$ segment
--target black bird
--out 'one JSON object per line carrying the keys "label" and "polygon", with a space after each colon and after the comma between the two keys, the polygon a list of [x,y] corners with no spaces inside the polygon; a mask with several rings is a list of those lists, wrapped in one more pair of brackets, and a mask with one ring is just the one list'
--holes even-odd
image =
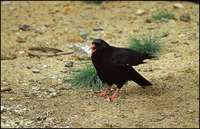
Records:
{"label": "black bird", "polygon": [[[147,86],[153,85],[152,84],[138,73],[132,66],[135,66],[144,63],[143,60],[146,59],[150,59],[154,57],[147,54],[145,54],[126,48],[120,48],[112,46],[111,46],[103,40],[101,39],[94,39],[91,48],[92,52],[91,56],[92,62],[100,79],[105,86],[103,90],[97,94],[99,95],[97,96],[108,97],[110,101],[112,101],[118,97],[120,88],[128,81],[131,80],[135,82],[144,88]],[[117,84],[117,88],[111,96],[107,96],[111,93],[111,88],[113,84]]]}

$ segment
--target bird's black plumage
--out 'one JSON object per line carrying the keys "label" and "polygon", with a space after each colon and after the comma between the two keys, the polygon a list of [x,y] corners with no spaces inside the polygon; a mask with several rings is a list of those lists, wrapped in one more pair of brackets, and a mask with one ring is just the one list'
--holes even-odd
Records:
{"label": "bird's black plumage", "polygon": [[146,59],[152,58],[153,57],[147,54],[143,54],[139,52],[126,48],[119,48],[111,46],[103,40],[101,39],[96,39],[92,42],[93,48],[92,46],[93,51],[91,57],[94,66],[99,77],[103,83],[107,83],[109,85],[116,84],[119,89],[128,81],[131,80],[143,87],[151,85],[151,83],[143,77],[135,70],[134,70],[132,66],[138,65],[143,63],[143,60]]}

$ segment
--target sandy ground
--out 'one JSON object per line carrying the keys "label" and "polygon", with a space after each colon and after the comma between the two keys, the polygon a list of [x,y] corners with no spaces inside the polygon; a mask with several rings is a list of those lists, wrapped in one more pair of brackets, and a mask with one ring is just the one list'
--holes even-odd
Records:
{"label": "sandy ground", "polygon": [[[104,2],[101,4],[96,4],[81,2],[35,2],[5,2],[1,4],[1,89],[11,87],[10,91],[1,92],[1,127],[136,127],[143,127],[147,128],[156,127],[195,127],[199,127],[199,73],[198,42],[199,24],[198,5],[188,2],[180,2],[184,8],[174,8],[175,2],[137,2],[133,1],[125,2]],[[152,88],[143,89],[133,82],[128,82],[121,90],[121,96],[117,101],[110,103],[101,98],[96,97],[90,89],[77,89],[71,88],[69,83],[63,82],[64,78],[69,77],[73,71],[80,67],[84,66],[85,62],[77,58],[78,52],[68,55],[63,55],[55,57],[43,57],[39,58],[29,56],[27,52],[28,48],[33,47],[48,47],[60,49],[64,51],[70,51],[72,45],[80,43],[82,44],[91,42],[92,38],[99,37],[116,46],[123,47],[128,46],[128,38],[144,34],[153,34],[169,33],[167,36],[161,38],[161,52],[158,60],[151,60],[134,68],[153,83]],[[157,12],[158,9],[174,12],[176,19],[165,22],[154,22],[148,23],[144,21]],[[191,17],[191,21],[181,21],[179,17],[186,13]],[[73,61],[75,66],[66,68],[63,63],[66,61]],[[30,29],[24,31],[19,29],[19,26],[27,24]],[[144,14],[138,15],[137,10],[145,10]],[[83,34],[87,35],[84,38]]]}

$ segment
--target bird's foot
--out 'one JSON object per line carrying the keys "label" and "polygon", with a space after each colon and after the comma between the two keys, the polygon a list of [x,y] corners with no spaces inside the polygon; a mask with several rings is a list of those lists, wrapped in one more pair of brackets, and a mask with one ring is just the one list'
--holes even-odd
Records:
{"label": "bird's foot", "polygon": [[108,94],[109,96],[110,90],[106,88],[106,89],[103,90],[95,94],[97,95],[97,96],[106,98],[107,96]]}
{"label": "bird's foot", "polygon": [[111,102],[115,100],[119,97],[119,89],[116,89],[112,95],[112,97],[111,95],[109,99]]}

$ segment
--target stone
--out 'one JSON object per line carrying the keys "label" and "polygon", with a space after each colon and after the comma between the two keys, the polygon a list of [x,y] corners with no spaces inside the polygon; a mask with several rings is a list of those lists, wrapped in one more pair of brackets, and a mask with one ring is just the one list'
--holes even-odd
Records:
{"label": "stone", "polygon": [[64,66],[67,67],[73,67],[73,62],[71,61],[64,61]]}
{"label": "stone", "polygon": [[185,37],[185,34],[179,34],[178,37],[181,38]]}
{"label": "stone", "polygon": [[3,106],[1,106],[1,112],[5,112],[6,110],[7,109]]}
{"label": "stone", "polygon": [[63,13],[66,14],[68,14],[72,9],[73,8],[69,5],[67,4],[65,5],[64,5],[63,9]]}
{"label": "stone", "polygon": [[89,33],[83,30],[82,29],[79,33],[81,37],[81,38],[86,39],[87,39],[87,38],[89,34]]}
{"label": "stone", "polygon": [[93,31],[103,31],[103,29],[101,28],[93,28]]}
{"label": "stone", "polygon": [[147,23],[152,23],[152,20],[148,18],[144,21]]}
{"label": "stone", "polygon": [[48,97],[53,98],[51,97],[56,97],[57,95],[57,93],[55,92],[53,92],[49,94]]}
{"label": "stone", "polygon": [[22,43],[26,42],[25,38],[19,37],[17,37],[16,42],[21,43]]}
{"label": "stone", "polygon": [[179,53],[174,53],[174,57],[177,58],[181,57],[182,55]]}
{"label": "stone", "polygon": [[48,65],[44,64],[43,66],[42,64],[42,68],[48,68]]}
{"label": "stone", "polygon": [[167,32],[163,32],[161,36],[161,37],[165,38],[163,37],[168,37],[169,33]]}
{"label": "stone", "polygon": [[19,30],[25,31],[29,31],[30,30],[30,26],[25,24],[23,25],[19,25]]}
{"label": "stone", "polygon": [[136,14],[140,16],[146,13],[146,11],[144,10],[140,9],[138,10],[137,10]]}
{"label": "stone", "polygon": [[32,72],[35,73],[40,73],[40,70],[36,69],[33,69]]}
{"label": "stone", "polygon": [[172,6],[175,8],[180,8],[180,9],[185,7],[181,4],[179,3],[177,3]]}
{"label": "stone", "polygon": [[186,22],[190,22],[191,18],[189,14],[187,13],[180,16],[180,21]]}

